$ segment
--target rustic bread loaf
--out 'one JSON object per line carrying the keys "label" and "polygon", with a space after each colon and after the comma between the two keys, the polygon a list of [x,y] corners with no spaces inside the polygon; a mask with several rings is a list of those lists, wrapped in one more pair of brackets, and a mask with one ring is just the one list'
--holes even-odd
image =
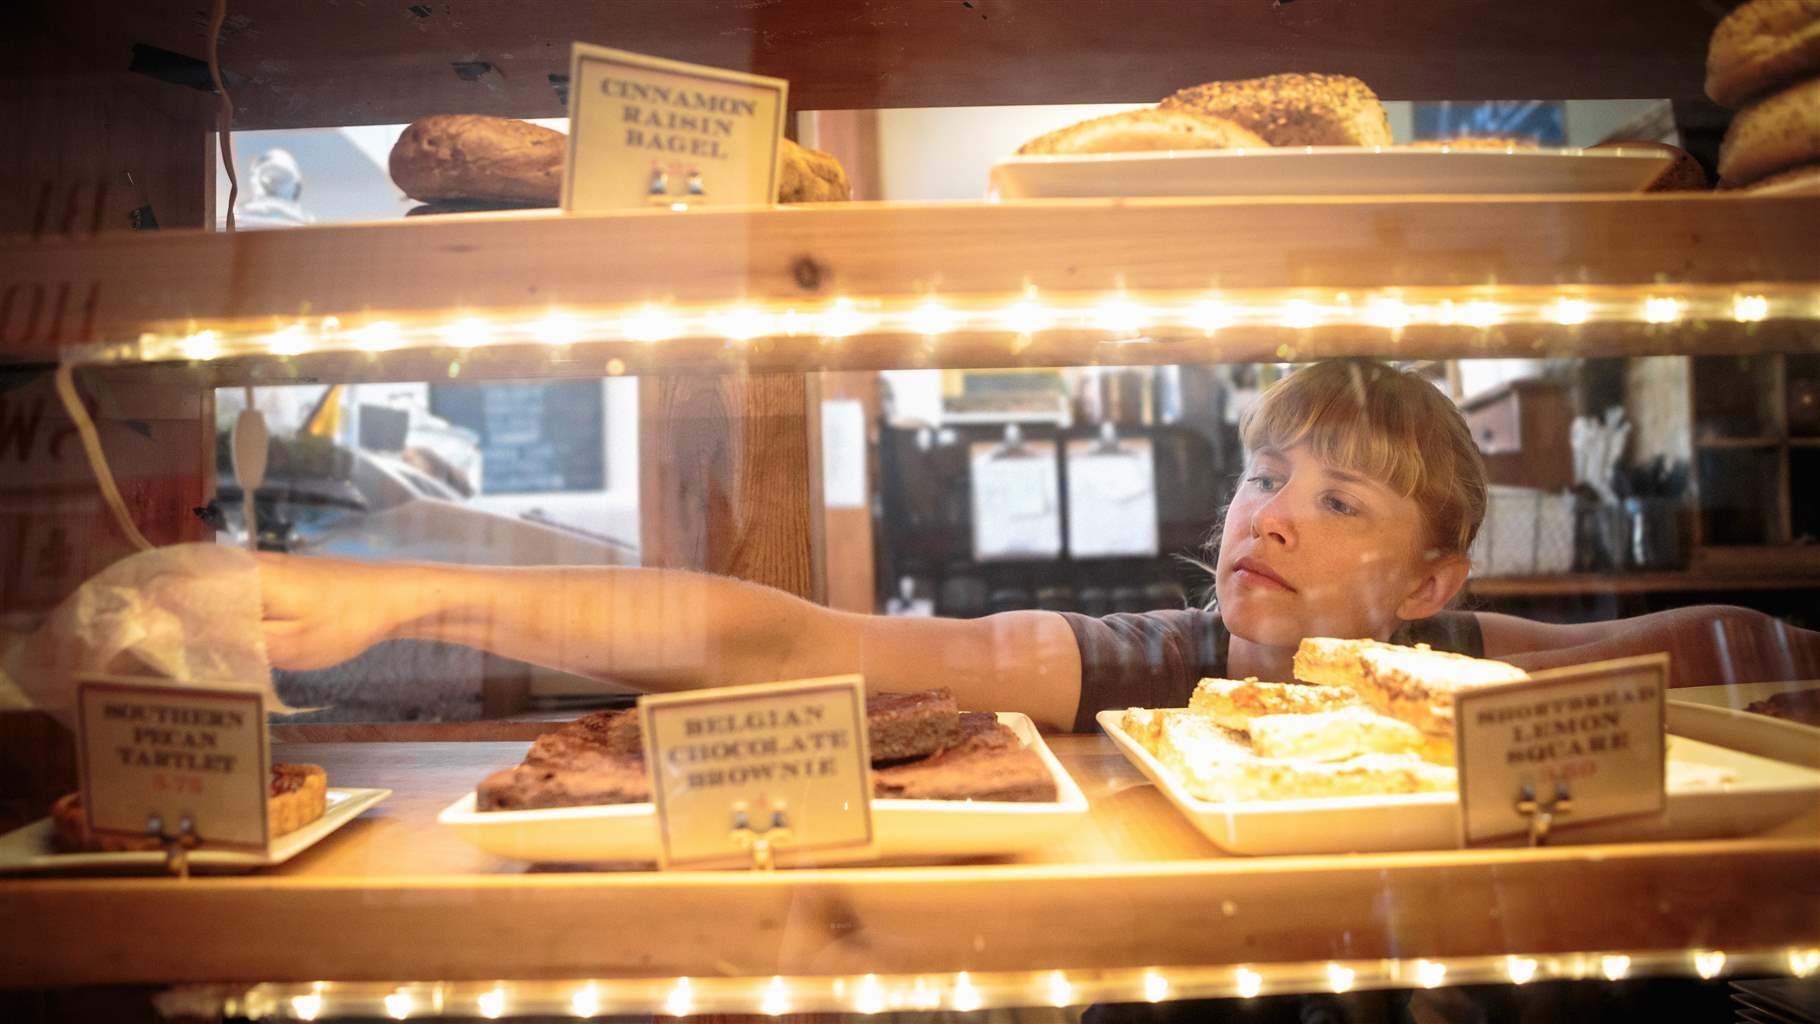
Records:
{"label": "rustic bread loaf", "polygon": [[[407,195],[436,208],[425,212],[452,212],[517,205],[550,206],[560,202],[567,138],[563,133],[523,121],[476,115],[443,115],[419,119],[404,130],[391,151],[389,165],[392,179]],[[833,156],[782,139],[778,201],[788,203],[845,200],[851,194],[845,171]]]}
{"label": "rustic bread loaf", "polygon": [[1231,121],[1188,110],[1164,110],[1147,108],[1094,118],[1045,134],[1024,144],[1018,151],[1019,155],[1066,155],[1132,152],[1242,148],[1269,148],[1263,138]]}
{"label": "rustic bread loaf", "polygon": [[1721,145],[1718,168],[1721,179],[1730,187],[1748,185],[1776,172],[1802,164],[1820,161],[1820,76],[1760,99],[1737,113]]}
{"label": "rustic bread loaf", "polygon": [[1721,105],[1737,108],[1753,98],[1820,71],[1820,0],[1754,0],[1732,11],[1717,26],[1709,44],[1705,86],[1708,96]]}
{"label": "rustic bread loaf", "polygon": [[838,160],[828,153],[806,148],[785,137],[781,140],[780,171],[777,201],[781,203],[799,203],[849,200],[850,186],[845,172]]}
{"label": "rustic bread loaf", "polygon": [[390,153],[389,168],[392,179],[409,197],[431,203],[460,200],[554,205],[560,198],[567,138],[560,132],[519,120],[475,115],[445,115],[422,118],[407,126]]}
{"label": "rustic bread loaf", "polygon": [[1393,142],[1387,115],[1374,92],[1359,79],[1344,75],[1291,73],[1239,81],[1212,82],[1179,91],[1162,102],[1162,109],[1184,109],[1232,121],[1253,132],[1275,146],[1388,146]]}

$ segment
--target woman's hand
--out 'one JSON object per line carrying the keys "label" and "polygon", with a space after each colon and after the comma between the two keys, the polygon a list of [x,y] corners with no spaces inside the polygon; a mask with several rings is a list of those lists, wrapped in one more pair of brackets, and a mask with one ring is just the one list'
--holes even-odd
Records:
{"label": "woman's hand", "polygon": [[262,601],[262,628],[269,658],[275,668],[295,670],[319,669],[344,662],[394,635],[402,624],[398,594],[407,594],[412,567],[380,565],[337,559],[258,553]]}

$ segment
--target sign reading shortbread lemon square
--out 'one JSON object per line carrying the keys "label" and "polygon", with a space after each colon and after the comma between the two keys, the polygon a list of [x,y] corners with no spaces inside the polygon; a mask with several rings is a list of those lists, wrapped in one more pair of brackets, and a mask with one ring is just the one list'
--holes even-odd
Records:
{"label": "sign reading shortbread lemon square", "polygon": [[1566,829],[1604,819],[1661,813],[1666,807],[1666,724],[1667,654],[1657,654],[1534,673],[1529,681],[1462,691],[1455,700],[1455,740],[1464,845],[1529,834],[1540,816],[1546,816],[1547,829]]}
{"label": "sign reading shortbread lemon square", "polygon": [[777,194],[778,157],[787,106],[788,81],[577,43],[572,49],[570,86],[570,135],[562,205],[565,210],[583,212],[657,206],[770,204]]}
{"label": "sign reading shortbread lemon square", "polygon": [[660,837],[660,862],[666,866],[769,865],[773,850],[805,855],[821,851],[870,849],[875,843],[871,815],[872,778],[862,677],[850,675],[643,696],[639,702],[646,763],[651,766],[654,802]]}
{"label": "sign reading shortbread lemon square", "polygon": [[262,695],[254,689],[178,686],[157,681],[92,675],[79,680],[79,741],[82,803],[91,832],[142,836],[152,832],[171,839],[187,831],[212,846],[264,847],[269,843],[268,794],[270,771]]}

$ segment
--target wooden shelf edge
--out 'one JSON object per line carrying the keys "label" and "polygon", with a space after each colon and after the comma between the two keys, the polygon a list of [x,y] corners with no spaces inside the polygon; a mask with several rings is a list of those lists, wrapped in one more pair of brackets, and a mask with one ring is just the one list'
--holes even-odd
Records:
{"label": "wooden shelf edge", "polygon": [[[1046,296],[1191,295],[1226,290],[1427,288],[1470,298],[1476,288],[1656,287],[1665,250],[1682,254],[1673,286],[1820,288],[1820,256],[1802,226],[1820,220],[1820,198],[1769,200],[1704,195],[1675,198],[1614,196],[1392,197],[935,204],[832,203],[817,207],[567,216],[463,217],[224,234],[202,231],[107,235],[82,241],[0,242],[0,272],[19,311],[0,337],[0,359],[55,361],[68,346],[136,340],[146,331],[181,332],[198,323],[265,332],[307,316],[431,318],[473,314],[527,315],[557,307],[635,310],[647,303],[716,308],[746,302],[819,308],[837,298],[910,300],[928,294],[1004,303],[1034,287]],[[731,347],[716,338],[520,349],[429,349],[311,366],[309,357],[260,356],[268,377],[418,373],[413,357],[442,374],[452,353],[474,371],[512,372],[597,373],[612,358],[627,372],[666,370],[785,370],[1218,361],[1373,354],[1403,359],[1557,353],[1595,355],[1776,351],[1817,344],[1783,320],[1759,324],[1715,320],[1670,331],[1649,323],[1413,326],[1398,332],[1336,323],[1307,329],[1273,324],[1161,337],[1154,344],[1112,344],[1105,330],[1042,331],[1017,344],[1004,330],[977,337],[949,334],[932,350],[923,335],[858,336],[833,345],[805,335]]]}

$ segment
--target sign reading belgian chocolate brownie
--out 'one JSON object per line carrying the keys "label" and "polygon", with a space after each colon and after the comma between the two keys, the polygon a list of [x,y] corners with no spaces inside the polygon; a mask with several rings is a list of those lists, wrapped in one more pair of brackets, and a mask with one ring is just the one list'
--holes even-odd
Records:
{"label": "sign reading belgian chocolate brownie", "polygon": [[168,839],[180,836],[186,822],[197,839],[212,845],[264,848],[268,841],[267,801],[270,775],[262,694],[254,690],[174,686],[158,681],[92,675],[79,681],[79,730],[82,803],[91,832],[143,836],[154,830]]}
{"label": "sign reading belgian chocolate brownie", "polygon": [[1464,845],[1528,834],[1537,815],[1547,815],[1548,830],[1568,829],[1604,819],[1662,812],[1666,805],[1666,724],[1667,654],[1657,654],[1534,673],[1528,681],[1460,692],[1455,705],[1456,752]]}
{"label": "sign reading belgian chocolate brownie", "polygon": [[572,47],[570,86],[570,135],[562,196],[562,209],[583,212],[654,206],[770,204],[777,194],[778,157],[787,106],[787,81],[577,43]]}
{"label": "sign reading belgian chocolate brownie", "polygon": [[860,676],[851,675],[644,696],[639,701],[646,762],[652,769],[653,798],[660,832],[660,863],[666,866],[768,865],[774,851],[790,850],[795,856],[835,850],[864,852],[874,845],[870,798],[872,791],[864,686]]}

